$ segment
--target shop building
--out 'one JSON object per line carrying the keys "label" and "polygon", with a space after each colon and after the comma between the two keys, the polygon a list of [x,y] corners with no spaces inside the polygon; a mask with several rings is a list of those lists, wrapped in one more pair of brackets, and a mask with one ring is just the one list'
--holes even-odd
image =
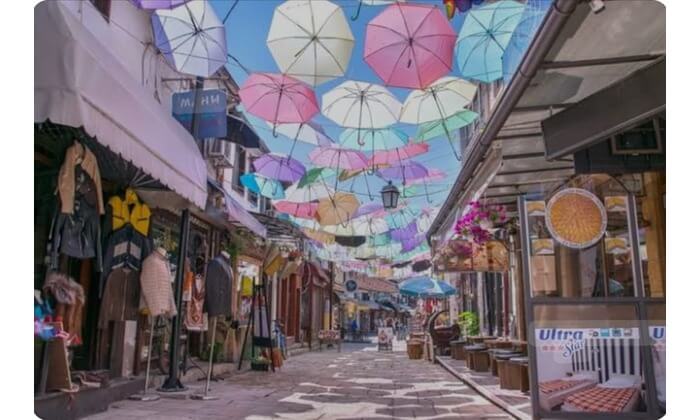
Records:
{"label": "shop building", "polygon": [[[459,273],[462,290],[462,308],[476,310],[480,315],[480,334],[526,340],[527,389],[514,396],[530,398],[530,404],[513,405],[503,399],[502,404],[518,417],[546,418],[601,417],[605,416],[659,418],[665,411],[665,11],[663,4],[645,1],[605,2],[603,9],[596,12],[586,3],[555,1],[544,16],[540,27],[512,79],[500,89],[491,112],[476,130],[465,130],[463,166],[452,191],[429,231],[438,270]],[[505,248],[505,266],[474,269],[475,260],[445,251],[455,242],[454,227],[477,200],[482,206],[503,206],[507,216],[494,239]],[[497,384],[483,391],[495,396],[509,393]]]}

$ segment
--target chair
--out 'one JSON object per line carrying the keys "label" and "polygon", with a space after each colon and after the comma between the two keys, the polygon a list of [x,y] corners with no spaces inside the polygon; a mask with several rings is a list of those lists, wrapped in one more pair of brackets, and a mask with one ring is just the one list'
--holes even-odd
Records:
{"label": "chair", "polygon": [[448,354],[450,349],[450,342],[458,339],[460,335],[460,329],[457,324],[447,327],[436,327],[435,324],[438,317],[443,314],[449,312],[445,310],[432,314],[428,320],[427,327],[429,333],[432,339],[437,354],[444,355]]}

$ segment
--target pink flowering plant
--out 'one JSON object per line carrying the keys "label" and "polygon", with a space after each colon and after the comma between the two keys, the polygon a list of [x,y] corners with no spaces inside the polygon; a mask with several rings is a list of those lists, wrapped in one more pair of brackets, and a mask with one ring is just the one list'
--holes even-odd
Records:
{"label": "pink flowering plant", "polygon": [[494,238],[492,231],[496,225],[504,223],[507,219],[504,205],[491,205],[482,203],[478,201],[470,202],[469,211],[460,218],[454,228],[455,233],[462,238],[475,243],[481,245]]}

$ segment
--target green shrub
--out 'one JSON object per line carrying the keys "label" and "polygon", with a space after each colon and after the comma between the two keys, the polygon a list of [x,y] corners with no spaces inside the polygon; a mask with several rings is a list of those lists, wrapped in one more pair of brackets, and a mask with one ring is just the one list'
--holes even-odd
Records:
{"label": "green shrub", "polygon": [[464,338],[468,336],[479,335],[479,320],[478,315],[474,312],[466,311],[459,314],[458,319],[458,323],[461,329],[461,333]]}

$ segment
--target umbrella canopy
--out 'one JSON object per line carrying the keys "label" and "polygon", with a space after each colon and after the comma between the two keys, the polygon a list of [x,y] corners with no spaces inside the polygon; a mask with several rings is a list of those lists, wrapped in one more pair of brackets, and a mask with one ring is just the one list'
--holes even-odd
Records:
{"label": "umbrella canopy", "polygon": [[401,180],[404,185],[409,180],[426,177],[429,173],[427,168],[421,164],[417,162],[409,160],[388,168],[383,168],[378,170],[379,176],[386,180]]}
{"label": "umbrella canopy", "polygon": [[456,293],[456,289],[447,283],[427,276],[422,276],[420,277],[416,277],[405,280],[399,284],[399,292],[404,295],[422,297],[444,297],[452,295]]}
{"label": "umbrella canopy", "polygon": [[350,221],[350,225],[356,234],[361,235],[367,235],[367,236],[384,233],[390,230],[386,220],[380,217],[374,217],[367,215],[359,217],[357,216]]}
{"label": "umbrella canopy", "polygon": [[334,235],[324,232],[307,228],[302,228],[302,232],[308,237],[322,244],[329,245],[334,243],[335,239]]}
{"label": "umbrella canopy", "polygon": [[417,178],[406,181],[406,186],[410,186],[421,183],[428,183],[438,181],[443,179],[447,176],[443,171],[433,168],[428,168],[428,176],[421,178]]}
{"label": "umbrella canopy", "polygon": [[317,219],[320,225],[331,225],[346,224],[351,220],[359,206],[359,202],[356,197],[352,194],[337,192],[331,197],[319,200],[319,206],[317,212]]}
{"label": "umbrella canopy", "polygon": [[543,20],[552,3],[552,0],[529,0],[525,6],[519,22],[513,32],[509,42],[503,54],[502,65],[503,78],[505,82],[509,82],[514,75]]}
{"label": "umbrella canopy", "polygon": [[449,136],[451,132],[456,131],[473,123],[479,116],[478,114],[470,110],[463,110],[443,120],[439,120],[422,124],[420,126],[417,134],[416,139],[420,141],[425,141],[444,136]]}
{"label": "umbrella canopy", "polygon": [[451,71],[453,53],[456,35],[447,19],[436,5],[402,4],[397,3],[388,7],[367,24],[364,59],[367,63],[387,85],[408,88],[423,88]]}
{"label": "umbrella canopy", "polygon": [[431,261],[428,259],[424,259],[426,260],[419,260],[412,264],[412,271],[417,272],[425,271],[425,270],[429,269],[432,265]]}
{"label": "umbrella canopy", "polygon": [[329,168],[312,168],[307,170],[306,174],[298,181],[299,187],[304,187],[308,185],[320,182],[324,182],[326,179],[337,175],[337,172]]}
{"label": "umbrella canopy", "polygon": [[145,10],[168,9],[172,9],[181,5],[185,3],[190,0],[131,0],[131,2],[139,8]]}
{"label": "umbrella canopy", "polygon": [[467,78],[489,83],[499,79],[503,76],[502,57],[514,31],[519,22],[525,6],[521,3],[511,0],[502,0],[472,8],[467,15],[457,39],[456,56],[457,65],[462,75]]}
{"label": "umbrella canopy", "polygon": [[367,215],[376,216],[380,216],[385,211],[383,205],[380,203],[373,202],[369,202],[361,205],[358,209],[356,213],[356,217],[367,216]]}
{"label": "umbrella canopy", "polygon": [[260,195],[273,199],[279,199],[284,198],[284,188],[279,181],[271,179],[252,173],[248,173],[240,176],[240,180],[241,184],[253,192]]}
{"label": "umbrella canopy", "polygon": [[342,147],[356,150],[373,152],[377,150],[385,150],[404,146],[408,143],[409,138],[405,133],[393,128],[387,128],[385,129],[372,130],[362,129],[347,129],[342,132],[340,136],[339,143]]}
{"label": "umbrella canopy", "polygon": [[273,153],[267,153],[253,161],[253,167],[257,173],[269,178],[285,182],[294,182],[302,178],[305,173],[305,168],[302,163],[289,157]]}
{"label": "umbrella canopy", "polygon": [[273,205],[278,211],[289,214],[296,217],[307,219],[315,219],[316,217],[318,207],[318,203],[312,202],[295,202],[284,200],[273,201]]}
{"label": "umbrella canopy", "polygon": [[335,190],[324,183],[308,183],[301,187],[301,181],[300,181],[289,186],[285,192],[285,199],[288,201],[299,203],[314,201],[325,198],[331,197],[335,194]]}
{"label": "umbrella canopy", "polygon": [[226,64],[228,56],[225,29],[209,2],[201,1],[191,1],[173,9],[158,9],[151,16],[155,45],[169,64],[179,72],[202,77],[209,77]]}
{"label": "umbrella canopy", "polygon": [[387,233],[382,233],[384,234],[373,235],[368,238],[368,246],[374,247],[383,246],[389,245],[391,243],[391,239],[389,234]]}
{"label": "umbrella canopy", "polygon": [[[401,111],[401,104],[384,86],[358,81],[347,81],[324,94],[322,98],[322,113],[332,121],[343,127],[363,129],[377,129],[384,128],[396,123]],[[362,144],[359,131],[358,133],[358,143]]]}
{"label": "umbrella canopy", "polygon": [[424,234],[419,234],[413,237],[401,240],[402,248],[402,252],[407,253],[405,252],[410,252],[414,250],[424,243],[426,238]]}
{"label": "umbrella canopy", "polygon": [[415,237],[418,233],[417,226],[415,221],[404,227],[390,230],[390,235],[393,241],[403,241],[408,240]]}
{"label": "umbrella canopy", "polygon": [[298,141],[314,145],[330,146],[333,142],[325,133],[322,127],[312,121],[310,121],[303,123],[283,123],[276,125],[268,121],[267,123],[270,128],[276,129],[276,132],[295,141]]}
{"label": "umbrella canopy", "polygon": [[267,40],[267,44],[274,59],[281,72],[295,77],[314,86],[344,75],[351,57],[354,41],[354,37],[343,12],[339,6],[326,0],[290,0],[279,5],[274,12]]}
{"label": "umbrella canopy", "polygon": [[276,135],[276,126],[281,123],[305,123],[318,113],[319,109],[315,94],[309,85],[289,76],[271,73],[254,73],[248,77],[239,91],[241,101],[247,112],[259,117],[266,121],[273,123],[273,135]]}
{"label": "umbrella canopy", "polygon": [[350,170],[362,169],[367,167],[367,157],[362,153],[357,151],[330,147],[320,147],[311,151],[309,158],[315,165],[327,168]]}
{"label": "umbrella canopy", "polygon": [[351,247],[358,247],[364,244],[366,240],[365,236],[335,236],[335,242],[342,246]]}
{"label": "umbrella canopy", "polygon": [[465,80],[454,77],[444,77],[433,83],[425,89],[412,91],[404,102],[400,120],[405,123],[414,124],[421,124],[439,121],[448,138],[450,144],[456,157],[461,159],[452,143],[449,127],[445,124],[446,119],[464,110],[465,107],[471,103],[477,91],[477,86]]}
{"label": "umbrella canopy", "polygon": [[429,149],[428,143],[410,143],[402,147],[375,152],[370,161],[370,165],[391,164],[400,163],[414,157],[427,153]]}

